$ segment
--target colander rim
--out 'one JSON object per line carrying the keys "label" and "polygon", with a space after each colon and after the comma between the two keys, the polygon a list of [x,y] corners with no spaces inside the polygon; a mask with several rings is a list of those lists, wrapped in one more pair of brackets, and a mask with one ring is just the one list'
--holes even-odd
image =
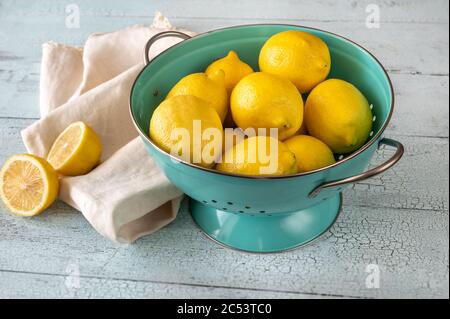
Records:
{"label": "colander rim", "polygon": [[[148,142],[159,152],[180,164],[184,165],[207,172],[220,175],[248,179],[261,179],[265,180],[294,178],[322,172],[340,165],[356,157],[372,146],[382,135],[389,124],[394,111],[395,99],[393,84],[391,79],[386,69],[380,61],[371,52],[361,45],[350,39],[335,33],[317,28],[300,25],[277,23],[258,23],[254,24],[249,24],[237,25],[229,27],[220,28],[200,33],[188,39],[181,41],[156,55],[148,64],[143,67],[136,77],[130,90],[129,103],[129,111],[134,125],[140,136]],[[391,99],[390,111],[383,125],[377,133],[358,150],[332,164],[315,170],[293,174],[276,176],[264,176],[237,174],[224,172],[194,164],[181,159],[166,152],[156,145],[145,132],[143,132],[138,124],[132,110],[132,96],[137,82],[142,73],[160,56],[170,50],[186,42],[215,32],[242,27],[256,27],[259,26],[278,26],[295,27],[322,32],[348,42],[368,54],[381,68],[388,82]]]}

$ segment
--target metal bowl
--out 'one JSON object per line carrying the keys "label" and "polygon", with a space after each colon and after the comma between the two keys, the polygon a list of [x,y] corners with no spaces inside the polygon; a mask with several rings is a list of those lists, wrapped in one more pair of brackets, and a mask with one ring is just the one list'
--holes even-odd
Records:
{"label": "metal bowl", "polygon": [[[163,32],[150,39],[146,45],[144,57],[146,65],[137,77],[132,88],[130,98],[130,112],[136,127],[150,154],[172,183],[190,197],[190,212],[194,220],[207,236],[228,247],[251,252],[274,252],[288,250],[308,243],[327,231],[336,220],[341,210],[342,200],[341,192],[346,185],[369,178],[390,168],[402,157],[404,149],[401,143],[382,136],[392,116],[394,107],[394,96],[392,84],[386,71],[377,59],[365,49],[350,40],[329,32],[301,26],[272,24],[260,24],[231,27],[212,31],[192,37],[176,31]],[[148,136],[150,118],[154,110],[160,103],[174,84],[187,74],[204,71],[211,61],[224,56],[231,50],[235,50],[241,58],[257,71],[259,51],[266,40],[274,34],[286,30],[301,30],[314,34],[326,42],[331,52],[332,65],[329,77],[343,79],[357,86],[370,102],[374,116],[373,130],[369,141],[357,151],[338,160],[335,164],[310,172],[274,177],[247,176],[224,173],[185,162],[161,150]],[[170,48],[149,61],[148,52],[154,42],[169,36],[181,37],[185,40]],[[377,149],[382,143],[396,148],[394,155],[385,163],[366,172],[369,163]]]}

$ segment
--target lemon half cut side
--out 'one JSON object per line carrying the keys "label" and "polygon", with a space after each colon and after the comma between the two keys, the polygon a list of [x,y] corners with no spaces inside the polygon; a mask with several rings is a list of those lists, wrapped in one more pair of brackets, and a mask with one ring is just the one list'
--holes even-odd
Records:
{"label": "lemon half cut side", "polygon": [[15,155],[8,159],[4,165],[0,173],[0,195],[3,201],[10,211],[15,214],[21,216],[34,216],[40,213],[52,204],[57,196],[59,188],[59,182],[57,174],[48,162],[44,159],[33,155],[25,154]]}
{"label": "lemon half cut side", "polygon": [[48,161],[58,173],[68,176],[84,175],[90,171],[99,163],[102,150],[102,145],[100,139],[94,131],[87,125],[83,122],[79,121],[71,124],[58,136],[51,148],[47,158]]}

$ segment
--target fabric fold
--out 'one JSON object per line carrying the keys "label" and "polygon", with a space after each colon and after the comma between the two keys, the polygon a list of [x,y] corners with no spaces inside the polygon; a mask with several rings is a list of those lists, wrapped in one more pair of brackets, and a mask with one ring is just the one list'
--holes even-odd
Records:
{"label": "fabric fold", "polygon": [[[132,26],[115,32],[91,35],[82,49],[51,42],[44,44],[41,71],[40,96],[40,110],[42,118],[25,129],[21,132],[23,140],[28,152],[45,158],[55,139],[67,126],[76,121],[84,121],[99,135],[103,146],[101,162],[94,170],[84,176],[66,177],[62,176],[60,180],[60,199],[80,211],[95,229],[105,237],[120,243],[130,243],[143,236],[154,232],[168,224],[176,217],[183,194],[171,184],[149,155],[134,126],[129,111],[129,98],[132,85],[136,77],[143,67],[143,49],[147,40],[157,33],[174,29],[167,18],[156,12],[152,27],[140,25]],[[177,38],[165,38],[158,41],[150,52],[150,59],[181,40]],[[194,33],[183,30],[191,35]]]}
{"label": "fabric fold", "polygon": [[40,80],[40,115],[43,117],[56,108],[68,101],[69,98],[74,95],[78,89],[83,77],[83,52],[81,48],[77,48],[53,42],[47,42],[42,45],[42,56]]}
{"label": "fabric fold", "polygon": [[182,193],[173,186],[155,164],[147,152],[141,140],[137,137],[113,154],[109,159],[100,165],[87,175],[74,177],[66,177],[61,180],[60,197],[65,202],[81,211],[86,218],[98,232],[107,237],[121,243],[129,243],[144,235],[158,230],[176,217]]}

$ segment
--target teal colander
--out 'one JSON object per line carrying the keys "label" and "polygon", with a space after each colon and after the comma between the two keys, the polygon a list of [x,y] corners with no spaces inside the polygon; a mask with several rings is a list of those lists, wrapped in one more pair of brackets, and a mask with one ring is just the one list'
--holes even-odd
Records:
{"label": "teal colander", "polygon": [[[332,226],[341,211],[343,186],[362,180],[385,171],[395,164],[402,157],[404,150],[402,144],[396,141],[381,137],[393,113],[394,98],[392,85],[386,71],[373,55],[360,46],[345,38],[325,31],[293,25],[258,24],[232,27],[208,32],[191,38],[185,34],[175,31],[163,32],[150,39],[145,47],[145,66],[136,79],[131,91],[130,100],[131,115],[139,133],[153,159],[172,183],[189,196],[189,208],[194,221],[206,235],[217,242],[235,249],[253,252],[276,252],[290,249],[306,244],[317,238]],[[266,40],[275,33],[292,29],[310,32],[326,42],[331,52],[332,66],[329,77],[343,79],[357,86],[372,104],[374,119],[374,128],[369,141],[358,151],[345,157],[339,157],[336,164],[315,171],[280,177],[253,177],[223,173],[185,162],[166,153],[156,146],[148,136],[150,118],[153,112],[174,84],[187,74],[204,71],[211,61],[224,56],[231,50],[235,50],[241,58],[257,71],[259,51]],[[158,55],[150,62],[148,58],[148,52],[152,44],[159,39],[170,35],[186,39]],[[396,148],[396,152],[387,162],[369,171],[365,171],[374,153],[382,143]]]}

